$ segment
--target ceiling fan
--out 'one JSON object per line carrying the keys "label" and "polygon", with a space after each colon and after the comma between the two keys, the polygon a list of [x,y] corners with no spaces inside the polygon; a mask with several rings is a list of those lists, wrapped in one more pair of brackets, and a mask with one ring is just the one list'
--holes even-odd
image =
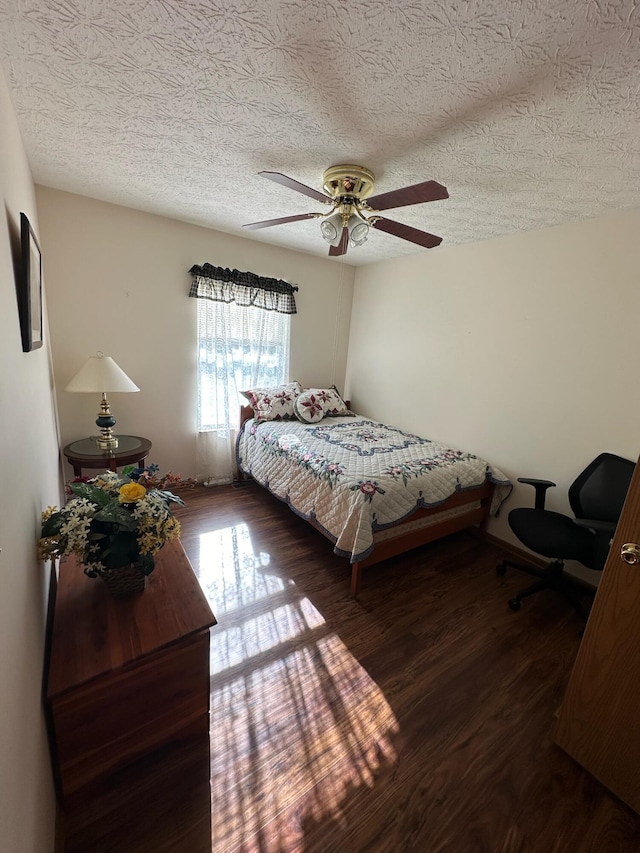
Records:
{"label": "ceiling fan", "polygon": [[330,245],[329,256],[339,256],[346,254],[349,243],[354,247],[366,242],[370,228],[374,228],[427,248],[432,248],[442,243],[442,238],[377,215],[377,211],[449,198],[448,191],[444,186],[432,180],[373,196],[374,174],[364,167],[351,165],[335,165],[326,170],[323,175],[323,193],[278,172],[260,171],[259,175],[303,194],[332,207],[327,213],[318,212],[301,214],[247,224],[242,227],[249,229],[257,229],[314,218],[322,219],[320,228],[323,237]]}

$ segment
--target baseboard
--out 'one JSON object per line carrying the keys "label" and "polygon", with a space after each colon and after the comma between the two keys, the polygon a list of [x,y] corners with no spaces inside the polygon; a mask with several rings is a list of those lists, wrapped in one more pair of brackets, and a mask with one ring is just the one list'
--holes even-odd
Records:
{"label": "baseboard", "polygon": [[247,486],[255,485],[255,480],[252,478],[246,477],[242,479],[236,479],[232,481],[232,488],[243,488]]}
{"label": "baseboard", "polygon": [[546,568],[548,561],[533,554],[493,535],[485,532],[484,538],[486,542],[495,546],[505,551],[516,560],[540,568]]}
{"label": "baseboard", "polygon": [[[484,532],[484,541],[497,547],[504,551],[511,556],[517,561],[543,569],[548,566],[549,561],[539,557],[491,534]],[[571,581],[577,585],[592,591],[596,589],[597,585],[572,573],[569,567],[566,572]]]}

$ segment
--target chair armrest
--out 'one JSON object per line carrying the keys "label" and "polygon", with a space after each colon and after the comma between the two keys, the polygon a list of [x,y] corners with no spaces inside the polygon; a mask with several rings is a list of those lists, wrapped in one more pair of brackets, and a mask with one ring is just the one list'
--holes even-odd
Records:
{"label": "chair armrest", "polygon": [[546,490],[551,487],[556,487],[555,483],[551,481],[532,478],[517,478],[518,482],[533,486],[535,490],[535,509],[545,509]]}
{"label": "chair armrest", "polygon": [[573,519],[575,524],[583,528],[591,529],[597,532],[603,532],[613,534],[616,528],[616,523],[612,522],[590,519],[584,519]]}

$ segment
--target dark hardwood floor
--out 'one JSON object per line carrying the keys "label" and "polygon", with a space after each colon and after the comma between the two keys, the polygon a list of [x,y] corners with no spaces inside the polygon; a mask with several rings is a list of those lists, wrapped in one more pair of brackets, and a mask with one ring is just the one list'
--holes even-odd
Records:
{"label": "dark hardwood floor", "polygon": [[[332,553],[331,543],[258,486],[197,489],[184,495],[188,507],[179,510],[183,543],[219,623],[211,632],[211,768],[213,853],[440,853],[583,853],[637,853],[640,849],[640,820],[552,743],[554,721],[580,640],[580,621],[561,597],[544,592],[527,600],[518,614],[508,610],[507,600],[529,580],[516,572],[498,578],[494,565],[505,555],[466,532],[366,570],[359,600],[349,597],[349,564]],[[182,851],[179,842],[167,849]]]}

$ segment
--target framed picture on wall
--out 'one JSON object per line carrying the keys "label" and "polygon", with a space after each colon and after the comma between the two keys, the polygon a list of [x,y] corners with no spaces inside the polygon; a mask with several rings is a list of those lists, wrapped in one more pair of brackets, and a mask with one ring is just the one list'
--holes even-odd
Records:
{"label": "framed picture on wall", "polygon": [[26,215],[21,212],[21,279],[19,283],[19,312],[21,328],[23,351],[28,352],[43,346],[42,319],[42,269],[41,252],[36,236]]}

